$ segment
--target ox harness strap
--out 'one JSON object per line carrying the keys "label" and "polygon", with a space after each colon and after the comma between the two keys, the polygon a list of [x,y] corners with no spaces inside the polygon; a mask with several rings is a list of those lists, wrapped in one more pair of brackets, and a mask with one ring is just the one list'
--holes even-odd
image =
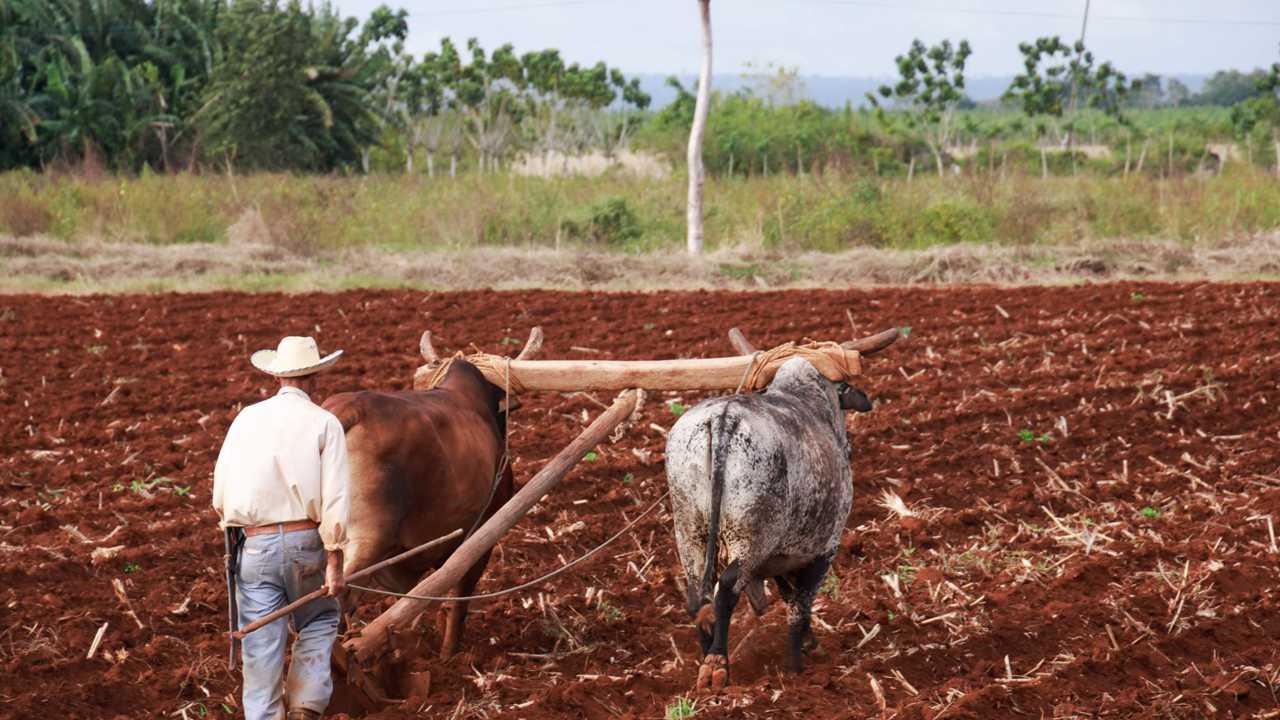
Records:
{"label": "ox harness strap", "polygon": [[589,551],[556,569],[533,580],[503,590],[468,596],[453,597],[447,596],[428,596],[400,593],[348,583],[348,587],[383,595],[432,602],[461,602],[492,599],[528,589],[557,576],[588,559],[632,529],[636,524],[664,502],[671,493],[668,491],[619,531]]}

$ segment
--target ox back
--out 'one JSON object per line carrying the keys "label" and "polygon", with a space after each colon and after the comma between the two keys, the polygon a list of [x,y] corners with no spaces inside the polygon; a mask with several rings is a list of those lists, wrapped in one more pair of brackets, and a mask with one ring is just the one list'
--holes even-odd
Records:
{"label": "ox back", "polygon": [[[349,541],[344,560],[344,571],[348,574],[460,528],[467,532],[512,497],[512,474],[509,465],[494,484],[504,450],[505,413],[498,412],[503,391],[487,381],[472,365],[458,359],[436,389],[424,391],[343,393],[329,398],[323,405],[344,424],[351,466]],[[425,573],[439,566],[461,543],[461,539],[379,572],[374,580],[392,591],[408,592]],[[455,603],[447,619],[442,650],[447,656],[456,651],[465,618],[465,603]],[[465,576],[454,594],[470,595],[487,565],[488,554]]]}

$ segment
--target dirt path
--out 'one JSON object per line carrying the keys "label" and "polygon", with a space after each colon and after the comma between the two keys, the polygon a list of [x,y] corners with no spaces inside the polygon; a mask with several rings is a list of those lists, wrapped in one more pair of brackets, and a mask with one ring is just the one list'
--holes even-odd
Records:
{"label": "dirt path", "polygon": [[[817,606],[819,648],[803,676],[781,674],[786,620],[776,605],[757,627],[744,608],[735,623],[734,690],[724,698],[698,701],[698,717],[877,717],[919,718],[1056,717],[1275,717],[1280,679],[1277,549],[1268,529],[1280,524],[1280,284],[1121,285],[765,293],[353,292],[329,295],[0,296],[0,715],[8,717],[222,717],[238,703],[236,679],[226,673],[220,538],[208,503],[215,450],[238,405],[260,399],[269,386],[243,359],[284,333],[307,333],[348,352],[339,371],[324,377],[321,392],[406,386],[415,366],[418,334],[430,326],[442,347],[511,352],[535,322],[545,325],[547,357],[633,358],[727,355],[726,328],[737,323],[760,346],[803,337],[847,337],[846,306],[864,331],[910,325],[910,339],[870,363],[863,389],[878,401],[876,411],[850,420],[856,499],[840,554]],[[668,514],[654,514],[608,554],[530,594],[474,607],[464,653],[445,664],[432,660],[432,692],[377,717],[437,716],[456,717],[657,717],[694,683],[697,644],[682,608]],[[616,444],[605,444],[501,544],[480,590],[507,587],[592,547],[663,492],[661,429],[675,421],[670,403],[696,402],[688,396],[651,397],[641,422]],[[512,428],[518,481],[528,478],[609,400],[580,395],[528,397]],[[877,503],[886,491],[898,495],[914,515],[903,518]],[[103,623],[107,628],[93,660],[84,657]]]}

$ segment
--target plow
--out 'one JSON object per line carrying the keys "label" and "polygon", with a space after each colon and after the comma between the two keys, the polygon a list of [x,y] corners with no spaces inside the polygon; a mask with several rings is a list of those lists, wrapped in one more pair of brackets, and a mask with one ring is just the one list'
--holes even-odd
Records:
{"label": "plow", "polygon": [[[554,456],[485,522],[474,529],[439,568],[425,576],[407,593],[370,622],[348,634],[334,651],[334,665],[354,701],[370,711],[395,701],[390,689],[397,667],[421,653],[419,622],[430,605],[422,600],[451,600],[445,595],[487,553],[596,446],[608,439],[619,440],[629,419],[637,416],[647,392],[684,391],[752,392],[766,387],[784,361],[802,356],[831,381],[846,381],[862,373],[862,358],[884,349],[900,337],[897,328],[847,342],[817,341],[794,342],[759,350],[735,327],[727,335],[737,354],[718,358],[627,361],[561,360],[538,359],[544,337],[540,327],[533,328],[523,349],[514,357],[477,352],[443,357],[435,350],[431,331],[424,332],[419,347],[425,362],[413,375],[414,390],[430,390],[443,380],[453,362],[465,361],[478,369],[491,384],[506,390],[505,409],[516,409],[520,393],[537,392],[617,391],[617,396],[594,420]],[[603,545],[555,572],[563,571],[600,549]]]}

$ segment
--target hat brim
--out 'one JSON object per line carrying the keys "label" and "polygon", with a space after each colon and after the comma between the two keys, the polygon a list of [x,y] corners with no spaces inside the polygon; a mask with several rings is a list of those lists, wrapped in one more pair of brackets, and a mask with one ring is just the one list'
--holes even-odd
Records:
{"label": "hat brim", "polygon": [[273,349],[264,349],[253,353],[250,359],[251,364],[258,370],[274,377],[287,378],[301,377],[325,371],[331,369],[344,352],[342,350],[338,350],[323,358],[315,364],[299,368],[273,368],[274,361],[277,355],[277,351]]}

